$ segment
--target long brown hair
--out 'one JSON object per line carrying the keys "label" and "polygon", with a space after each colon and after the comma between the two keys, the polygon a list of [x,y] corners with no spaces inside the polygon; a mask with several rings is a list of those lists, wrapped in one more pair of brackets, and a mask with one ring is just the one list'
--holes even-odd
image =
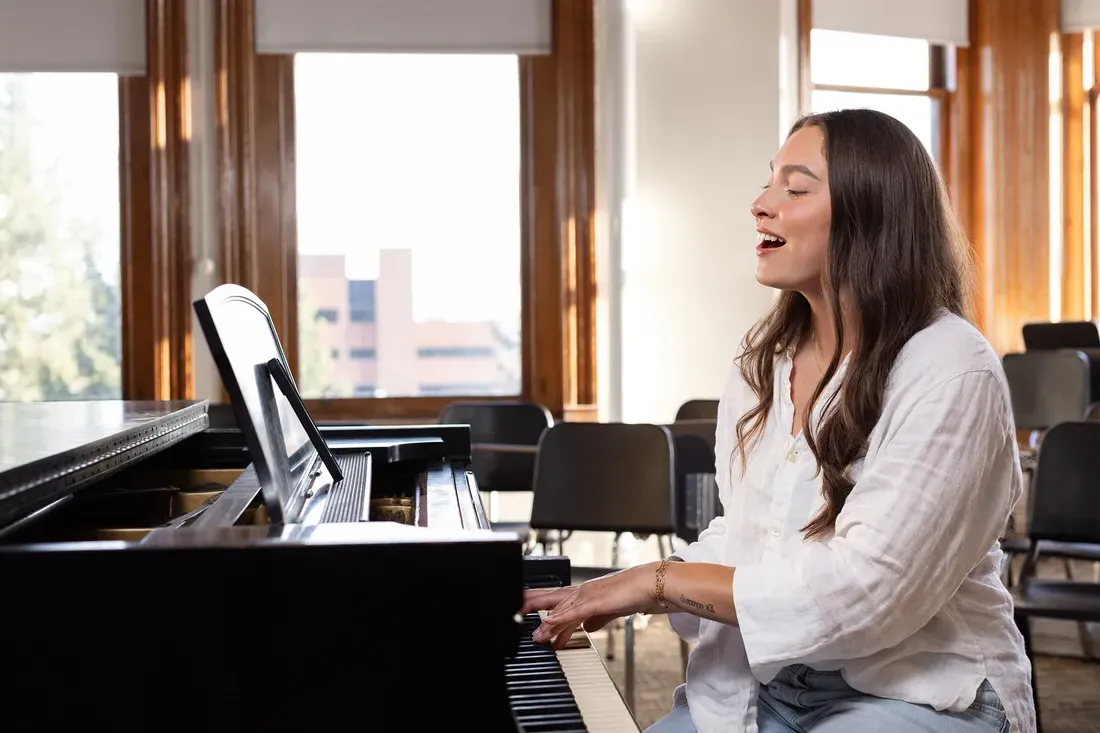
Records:
{"label": "long brown hair", "polygon": [[[971,278],[965,240],[956,221],[942,177],[921,141],[901,122],[885,114],[862,108],[804,116],[792,126],[789,135],[804,127],[815,126],[823,133],[832,215],[826,267],[822,285],[832,312],[837,346],[809,405],[815,405],[840,366],[847,325],[854,330],[854,347],[840,385],[823,407],[821,425],[815,432],[810,425],[811,410],[807,410],[801,429],[822,473],[824,505],[802,530],[809,539],[821,539],[830,532],[854,484],[848,471],[864,455],[869,434],[880,417],[889,375],[902,346],[944,309],[970,320]],[[738,362],[742,376],[759,402],[741,417],[736,428],[742,471],[747,464],[746,446],[759,438],[773,402],[774,371],[777,358],[788,348],[795,349],[810,327],[810,304],[800,292],[784,291],[773,308],[747,335]],[[841,292],[847,293],[848,311],[841,311]],[[846,312],[852,320],[846,325],[842,316]]]}

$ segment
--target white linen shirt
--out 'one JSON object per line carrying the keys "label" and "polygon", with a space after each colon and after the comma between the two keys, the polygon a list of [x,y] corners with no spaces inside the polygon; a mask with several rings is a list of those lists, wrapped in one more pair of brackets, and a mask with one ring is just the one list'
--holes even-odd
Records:
{"label": "white linen shirt", "polygon": [[[1034,714],[1029,665],[1013,616],[1012,601],[999,576],[1002,557],[998,539],[1023,488],[1008,388],[999,360],[980,333],[960,317],[946,313],[907,342],[892,369],[880,418],[870,435],[865,458],[853,467],[854,486],[828,540],[807,542],[800,530],[823,504],[820,472],[803,436],[792,437],[794,409],[790,394],[790,354],[777,358],[773,405],[758,443],[750,449],[744,475],[736,449],[736,422],[757,400],[735,364],[719,406],[716,440],[716,476],[724,513],[676,556],[688,562],[718,563],[735,567],[733,590],[739,627],[706,620],[684,613],[669,614],[672,626],[684,639],[700,642],[690,655],[685,684],[676,689],[674,704],[688,703],[698,733],[755,732],[759,684],[769,682],[783,666],[800,663],[822,670],[838,670],[853,689],[872,695],[928,705],[940,710],[963,711],[973,703],[979,684],[988,678],[1006,709],[1012,732],[1034,733]],[[813,424],[820,424],[820,409],[845,372],[846,361],[815,408]]]}

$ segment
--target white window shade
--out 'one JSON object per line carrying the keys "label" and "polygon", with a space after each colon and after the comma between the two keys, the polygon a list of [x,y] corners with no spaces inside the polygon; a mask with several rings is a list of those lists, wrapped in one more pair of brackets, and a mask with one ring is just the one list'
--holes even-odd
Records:
{"label": "white window shade", "polygon": [[[933,43],[969,46],[968,13],[968,0],[922,0],[918,2],[895,2],[891,0],[812,0],[812,27],[829,30],[921,39]],[[868,59],[869,64],[882,60]]]}
{"label": "white window shade", "polygon": [[142,75],[146,68],[146,25],[145,0],[0,0],[0,72],[110,72],[126,75]]}
{"label": "white window shade", "polygon": [[544,54],[551,51],[551,0],[256,0],[256,46],[259,53],[338,52],[473,53]]}
{"label": "white window shade", "polygon": [[1061,0],[1061,26],[1063,32],[1077,32],[1095,29],[1100,29],[1100,0]]}

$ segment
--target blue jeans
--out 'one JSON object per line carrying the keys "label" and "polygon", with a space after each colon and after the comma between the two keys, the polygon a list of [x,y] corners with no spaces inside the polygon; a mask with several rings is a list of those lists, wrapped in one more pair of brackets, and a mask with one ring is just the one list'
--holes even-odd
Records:
{"label": "blue jeans", "polygon": [[[820,672],[803,665],[793,665],[783,669],[768,685],[761,686],[758,702],[758,733],[849,733],[853,731],[864,733],[1008,733],[1009,725],[1003,705],[988,680],[979,687],[975,702],[964,712],[937,711],[931,707],[867,695],[853,690],[838,672]],[[695,733],[687,705],[678,707],[646,729],[646,733]]]}

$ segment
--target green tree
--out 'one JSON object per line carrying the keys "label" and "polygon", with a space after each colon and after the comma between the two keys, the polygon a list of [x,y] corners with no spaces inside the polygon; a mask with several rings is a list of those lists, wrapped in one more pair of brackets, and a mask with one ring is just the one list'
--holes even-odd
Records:
{"label": "green tree", "polygon": [[0,400],[15,401],[108,398],[120,397],[121,315],[119,288],[108,283],[93,262],[98,232],[86,222],[64,220],[54,204],[61,196],[54,183],[34,168],[31,134],[32,124],[24,80],[14,74],[0,76]]}
{"label": "green tree", "polygon": [[318,321],[316,306],[307,294],[300,294],[299,299],[298,332],[298,387],[304,398],[332,397],[339,396],[340,391],[334,383],[335,363],[331,351],[322,338],[322,324]]}

